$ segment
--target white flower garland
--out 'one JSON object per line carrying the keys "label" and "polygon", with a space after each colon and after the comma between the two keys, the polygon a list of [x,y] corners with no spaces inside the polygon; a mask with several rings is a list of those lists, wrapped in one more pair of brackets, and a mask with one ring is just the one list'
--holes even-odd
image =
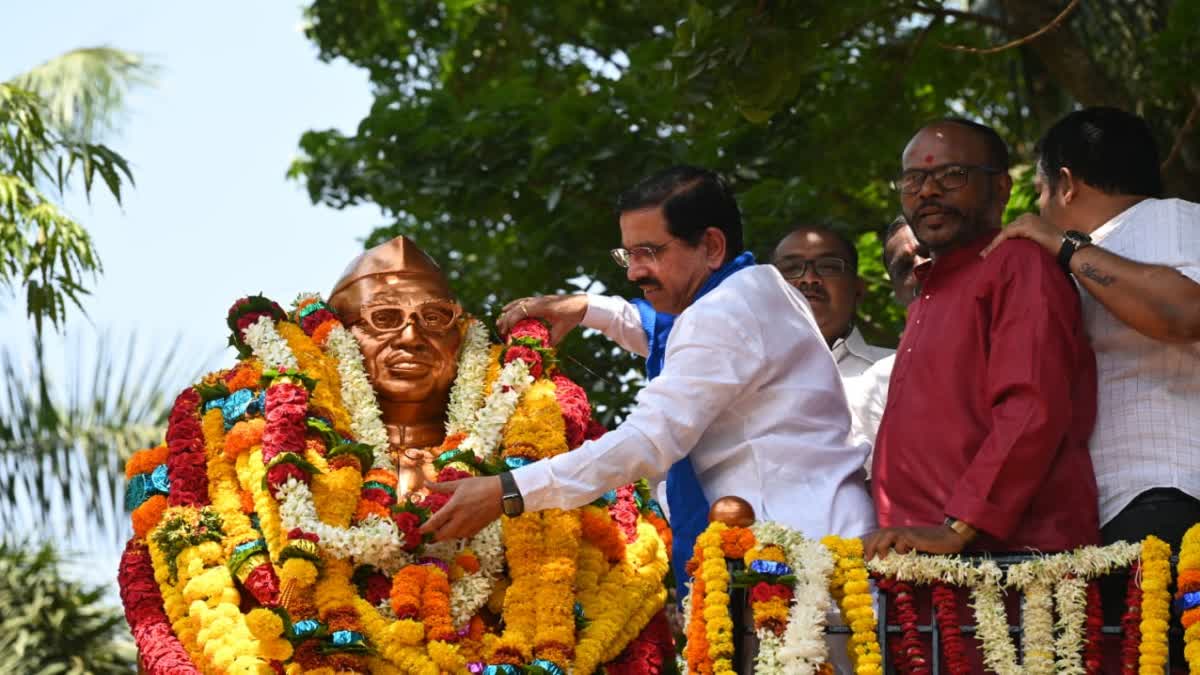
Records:
{"label": "white flower garland", "polygon": [[490,340],[486,329],[480,321],[472,318],[467,326],[458,362],[456,378],[450,393],[447,411],[446,431],[448,435],[467,432],[472,428],[484,397],[484,389],[490,353]]}
{"label": "white flower garland", "polygon": [[275,327],[275,323],[267,314],[259,317],[257,321],[244,330],[243,335],[246,342],[251,348],[254,354],[262,363],[265,369],[299,370],[299,365],[287,342],[278,332]]}
{"label": "white flower garland", "polygon": [[1061,580],[1055,590],[1056,607],[1060,617],[1057,624],[1060,632],[1054,645],[1057,658],[1055,666],[1055,672],[1068,675],[1087,675],[1082,656],[1085,643],[1086,604],[1087,600],[1087,580],[1077,577],[1069,577]]}
{"label": "white flower garland", "polygon": [[[974,565],[955,556],[928,556],[915,553],[894,554],[867,562],[871,571],[890,577],[923,585],[939,582],[966,587],[971,590],[985,666],[1000,675],[1015,675],[1028,672],[1082,672],[1082,649],[1086,614],[1086,581],[1132,564],[1140,555],[1141,543],[1119,542],[1105,547],[1090,546],[1021,563],[1008,568],[1007,577],[990,559]],[[1025,591],[1026,597],[1023,647],[1027,656],[1025,664],[1018,665],[1015,646],[1009,635],[1007,616],[1002,597],[1003,586]],[[1053,622],[1053,605],[1057,599],[1060,618],[1057,627]],[[1056,626],[1060,633],[1056,639],[1054,634]],[[1042,656],[1030,660],[1028,655]]]}
{"label": "white flower garland", "polygon": [[829,590],[829,580],[833,567],[833,560],[827,548],[819,542],[807,539],[800,533],[774,522],[759,522],[751,526],[758,545],[779,545],[796,577],[792,603],[784,635],[780,637],[765,629],[758,631],[760,646],[756,661],[755,673],[786,673],[790,675],[803,675],[816,672],[828,658],[828,647],[824,637],[824,628],[828,612],[833,605]]}
{"label": "white flower garland", "polygon": [[337,527],[322,522],[318,516],[313,496],[308,485],[291,477],[277,492],[282,529],[288,531],[297,528],[315,534],[319,537],[318,547],[337,558],[347,559],[352,558],[358,563],[373,565],[390,575],[414,560],[402,549],[403,539],[392,521],[371,514],[355,526],[347,528]]}
{"label": "white flower garland", "polygon": [[486,399],[484,405],[477,413],[474,425],[467,437],[459,446],[460,449],[470,450],[481,460],[489,460],[500,443],[503,429],[514,412],[521,397],[534,380],[530,375],[528,364],[520,359],[516,359],[504,366]]}
{"label": "white flower garland", "polygon": [[393,472],[396,468],[390,454],[388,433],[382,421],[382,414],[377,402],[375,392],[367,376],[360,348],[352,333],[340,324],[331,330],[326,340],[326,353],[335,360],[340,378],[342,402],[349,414],[351,430],[357,440],[372,447],[373,467]]}
{"label": "white flower garland", "polygon": [[1025,601],[1022,620],[1022,648],[1023,658],[1022,665],[1026,672],[1036,675],[1049,675],[1053,673],[1055,664],[1054,619],[1053,612],[1054,608],[1053,587],[1047,583],[1038,581],[1026,587],[1024,593]]}

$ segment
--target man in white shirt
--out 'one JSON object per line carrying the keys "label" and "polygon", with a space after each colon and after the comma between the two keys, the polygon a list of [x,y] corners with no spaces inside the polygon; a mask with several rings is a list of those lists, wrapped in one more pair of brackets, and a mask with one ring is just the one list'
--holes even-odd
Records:
{"label": "man in white shirt", "polygon": [[[859,375],[843,378],[852,419],[851,442],[855,444],[865,443],[873,447],[877,433],[887,401],[889,381],[896,356],[892,353],[876,362]],[[926,252],[922,250],[905,218],[900,216],[891,223],[886,231],[883,250],[883,263],[891,281],[896,302],[906,308],[913,302],[919,289],[915,269],[931,262]]]}
{"label": "man in white shirt", "polygon": [[1053,251],[1081,288],[1084,324],[1096,355],[1098,370],[1098,418],[1089,444],[1098,483],[1103,541],[1138,540],[1151,533],[1178,547],[1185,531],[1200,518],[1200,204],[1163,198],[1158,152],[1147,124],[1138,116],[1112,108],[1091,108],[1071,113],[1055,124],[1038,143],[1039,216],[1026,214],[1007,227],[997,238],[1026,237]]}
{"label": "man in white shirt", "polygon": [[[422,529],[442,539],[470,536],[504,512],[578,507],[641,476],[658,477],[666,473],[676,538],[707,518],[696,505],[734,494],[748,501],[759,519],[783,522],[814,538],[830,533],[857,537],[874,529],[874,511],[862,479],[866,447],[848,446],[849,416],[837,369],[806,300],[770,265],[753,265],[751,254],[743,253],[741,217],[731,192],[713,172],[691,167],[676,167],[642,181],[619,199],[621,247],[612,253],[657,312],[678,315],[666,341],[661,370],[638,395],[635,408],[617,429],[571,452],[517,469],[512,474],[439,484],[432,489],[454,493],[450,501]],[[522,299],[509,305],[498,324],[502,332],[527,315],[547,319],[554,340],[580,324],[600,330],[633,353],[655,356],[636,307],[619,298],[577,295]],[[673,564],[681,571],[691,549],[676,545]],[[693,473],[693,484],[670,481],[682,465]]]}
{"label": "man in white shirt", "polygon": [[865,294],[865,282],[858,275],[858,253],[852,241],[836,229],[822,225],[799,225],[782,239],[774,250],[772,261],[785,279],[799,290],[809,302],[822,334],[833,353],[843,379],[860,375],[876,362],[892,354],[893,350],[868,344],[854,324],[857,306]]}

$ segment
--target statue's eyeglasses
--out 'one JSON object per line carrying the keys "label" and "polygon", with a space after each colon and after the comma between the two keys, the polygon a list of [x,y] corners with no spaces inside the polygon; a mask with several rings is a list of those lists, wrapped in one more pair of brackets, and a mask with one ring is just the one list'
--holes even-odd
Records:
{"label": "statue's eyeglasses", "polygon": [[429,301],[418,305],[382,304],[364,308],[362,322],[378,332],[393,332],[402,330],[411,323],[428,333],[439,334],[447,332],[454,327],[464,311],[458,303],[450,301]]}

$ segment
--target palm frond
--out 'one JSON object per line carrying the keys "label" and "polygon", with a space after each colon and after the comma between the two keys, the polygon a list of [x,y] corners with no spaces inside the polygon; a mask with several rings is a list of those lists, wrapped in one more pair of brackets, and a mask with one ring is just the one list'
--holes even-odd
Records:
{"label": "palm frond", "polygon": [[136,87],[153,85],[158,69],[141,55],[109,47],[93,47],[73,50],[52,59],[12,79],[11,83],[35,94],[43,100],[47,122],[66,138],[79,142],[91,142],[118,127],[128,93]]}
{"label": "palm frond", "polygon": [[124,462],[135,450],[161,443],[170,406],[176,392],[196,378],[191,367],[212,357],[183,365],[180,360],[192,356],[180,350],[178,340],[166,349],[142,349],[135,336],[123,344],[101,335],[88,350],[82,338],[77,338],[61,372],[51,366],[44,349],[35,341],[33,360],[20,360],[8,348],[0,352],[0,375],[5,383],[0,390],[0,542],[52,542],[64,553],[86,554],[95,569],[82,571],[92,583],[110,583],[121,551],[131,532],[124,504]]}

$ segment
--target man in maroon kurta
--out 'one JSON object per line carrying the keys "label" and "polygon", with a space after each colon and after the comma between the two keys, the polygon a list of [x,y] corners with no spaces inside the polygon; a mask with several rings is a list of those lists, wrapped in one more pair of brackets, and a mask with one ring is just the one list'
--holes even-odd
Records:
{"label": "man in maroon kurta", "polygon": [[881,530],[866,538],[867,557],[893,550],[952,554],[961,551],[1058,551],[1098,542],[1097,488],[1087,445],[1096,412],[1096,374],[1094,357],[1082,328],[1078,293],[1053,257],[1031,241],[1009,240],[983,259],[978,254],[994,237],[1011,188],[1006,145],[991,129],[964,120],[947,120],[922,128],[904,150],[902,175],[897,182],[905,214],[919,240],[931,250],[934,264],[923,271],[919,298],[910,306],[875,449],[872,486]]}

